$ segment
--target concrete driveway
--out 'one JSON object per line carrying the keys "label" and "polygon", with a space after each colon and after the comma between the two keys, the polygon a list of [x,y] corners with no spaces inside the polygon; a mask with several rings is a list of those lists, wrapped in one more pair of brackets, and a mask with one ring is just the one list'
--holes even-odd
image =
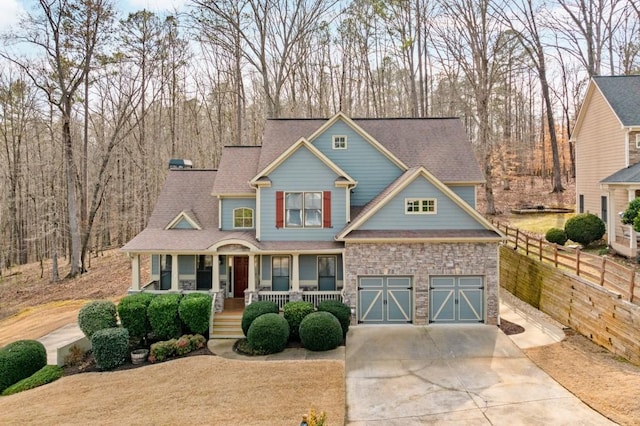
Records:
{"label": "concrete driveway", "polygon": [[347,337],[346,360],[346,375],[347,425],[407,425],[430,424],[482,425],[607,425],[614,424],[583,403],[532,363],[514,343],[496,327],[481,325],[463,325],[447,326],[440,325],[427,327],[407,326],[360,326],[351,328]]}

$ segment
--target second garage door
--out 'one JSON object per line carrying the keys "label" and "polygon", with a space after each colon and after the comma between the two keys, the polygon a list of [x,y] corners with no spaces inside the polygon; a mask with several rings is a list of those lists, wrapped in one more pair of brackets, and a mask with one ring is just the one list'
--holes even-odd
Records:
{"label": "second garage door", "polygon": [[481,276],[439,276],[430,278],[429,317],[429,321],[433,323],[473,323],[484,322],[484,278]]}
{"label": "second garage door", "polygon": [[370,276],[358,278],[358,322],[363,323],[379,324],[390,323],[410,323],[412,320],[412,281],[411,277],[401,276]]}

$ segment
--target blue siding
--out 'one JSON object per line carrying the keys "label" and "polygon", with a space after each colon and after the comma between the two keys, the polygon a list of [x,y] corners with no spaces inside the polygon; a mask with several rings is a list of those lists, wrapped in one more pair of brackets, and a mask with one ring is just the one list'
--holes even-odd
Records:
{"label": "blue siding", "polygon": [[269,255],[263,255],[262,258],[262,275],[261,273],[262,280],[271,280],[271,271],[272,267],[271,260],[271,256]]}
{"label": "blue siding", "polygon": [[244,207],[253,209],[254,213],[254,225],[255,227],[256,217],[255,219],[256,202],[255,198],[222,198],[222,230],[234,230],[233,225],[233,213],[234,209]]}
{"label": "blue siding", "polygon": [[[351,196],[351,204],[355,206],[362,206],[368,203],[401,174],[402,170],[372,145],[366,141],[348,125],[340,120],[313,141],[315,147],[359,183]],[[333,135],[347,135],[347,149],[334,150],[332,146],[332,139]]]}
{"label": "blue siding", "polygon": [[[483,229],[483,226],[432,184],[422,177],[418,177],[393,199],[384,206],[372,217],[358,228],[364,230],[406,230],[451,229]],[[433,198],[437,200],[436,214],[405,214],[405,198]]]}
{"label": "blue siding", "polygon": [[194,229],[194,228],[183,216],[173,227],[173,229]]}
{"label": "blue siding", "polygon": [[195,256],[191,255],[178,255],[178,270],[181,275],[192,275],[196,273],[196,265]]}
{"label": "blue siding", "polygon": [[473,208],[476,209],[475,194],[475,186],[450,186],[449,188]]}
{"label": "blue siding", "polygon": [[299,255],[299,272],[300,280],[317,280],[317,255]]}
{"label": "blue siding", "polygon": [[[322,241],[333,240],[335,234],[346,225],[346,188],[335,188],[336,174],[306,148],[302,147],[294,153],[269,175],[271,182],[271,188],[260,188],[261,216],[261,241],[302,241],[309,240]],[[276,191],[331,191],[332,228],[276,228],[275,210],[276,204]]]}

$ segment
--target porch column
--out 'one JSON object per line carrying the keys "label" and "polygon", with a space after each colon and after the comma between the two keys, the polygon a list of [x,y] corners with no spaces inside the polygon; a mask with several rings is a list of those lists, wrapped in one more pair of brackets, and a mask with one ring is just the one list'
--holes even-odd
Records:
{"label": "porch column", "polygon": [[219,256],[216,254],[212,256],[212,292],[218,293],[220,290],[219,267]]}
{"label": "porch column", "polygon": [[131,260],[131,267],[132,271],[131,282],[131,289],[135,291],[140,290],[140,258],[139,254],[134,254]]}
{"label": "porch column", "polygon": [[[625,226],[629,226],[630,232],[629,230],[630,240],[630,248],[632,249],[636,249],[637,247],[637,242],[636,233],[634,229],[633,228],[633,224]],[[628,189],[628,200],[629,202],[633,201],[636,197],[635,196],[635,189]]]}
{"label": "porch column", "polygon": [[298,292],[300,291],[299,268],[299,254],[293,254],[292,261],[291,285],[292,285],[291,291],[294,292]]}
{"label": "porch column", "polygon": [[256,288],[255,271],[255,255],[253,254],[249,254],[248,275],[248,290],[251,292],[255,292]]}
{"label": "porch column", "polygon": [[178,259],[178,254],[174,254],[170,257],[172,257],[172,261],[171,284],[171,291],[178,292],[179,290],[179,282]]}

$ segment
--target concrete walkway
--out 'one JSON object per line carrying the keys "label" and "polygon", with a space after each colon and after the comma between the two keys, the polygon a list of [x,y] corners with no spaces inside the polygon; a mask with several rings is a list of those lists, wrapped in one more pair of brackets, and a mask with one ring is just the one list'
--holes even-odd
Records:
{"label": "concrete walkway", "polygon": [[88,342],[77,323],[70,323],[38,339],[37,340],[43,344],[47,352],[47,364],[52,365],[57,365],[62,366],[64,360],[62,359],[58,360],[58,349],[64,348],[72,345],[76,342],[79,342],[78,345],[83,348],[87,348]]}

